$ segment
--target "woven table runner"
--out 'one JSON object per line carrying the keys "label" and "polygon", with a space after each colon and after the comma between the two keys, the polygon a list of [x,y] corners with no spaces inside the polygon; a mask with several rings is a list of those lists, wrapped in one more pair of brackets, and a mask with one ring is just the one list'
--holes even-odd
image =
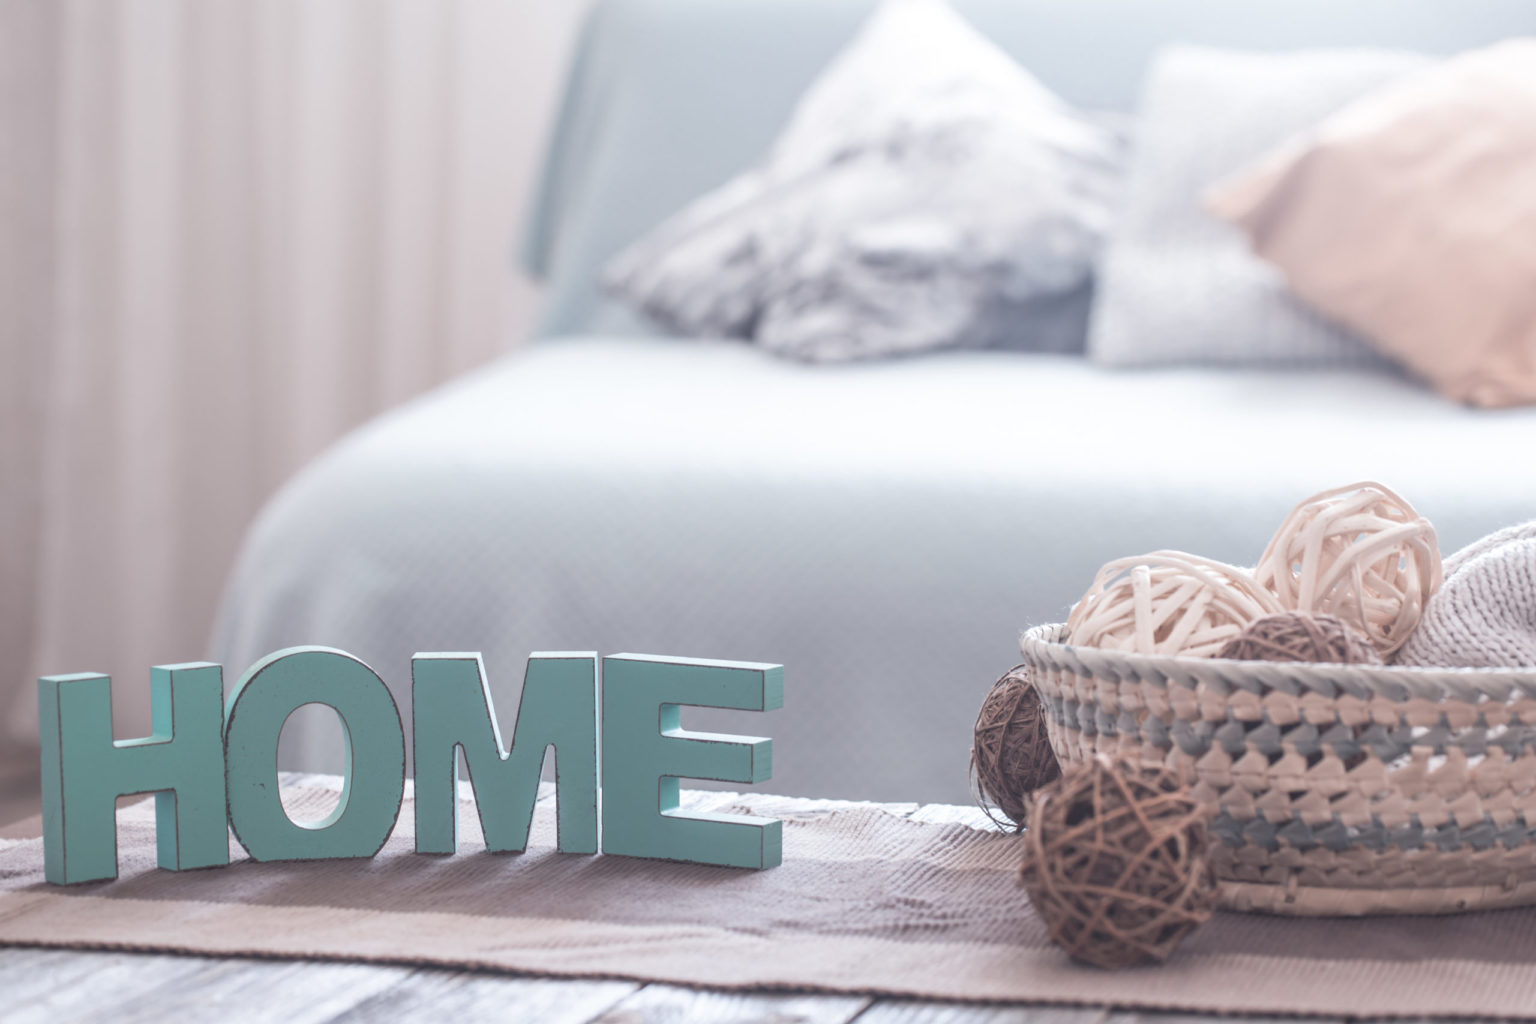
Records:
{"label": "woven table runner", "polygon": [[[231,867],[178,874],[156,869],[152,800],[119,810],[119,880],[61,888],[44,883],[41,839],[0,840],[0,944],[337,959],[489,969],[557,977],[607,977],[735,989],[786,989],[979,1001],[1006,1001],[1245,1013],[1536,1018],[1536,910],[1512,910],[1439,918],[1312,920],[1222,914],[1192,936],[1165,966],[1108,972],[1075,965],[1051,945],[1014,880],[1018,840],[962,824],[923,822],[877,805],[694,793],[695,806],[784,818],[784,864],[761,872],[554,852],[553,801],[541,800],[525,855],[485,854],[472,804],[461,807],[461,853],[452,857],[414,855],[410,803],[382,854],[370,860],[256,864],[233,845]],[[284,791],[291,814],[299,820],[320,817],[337,795],[314,786]]]}

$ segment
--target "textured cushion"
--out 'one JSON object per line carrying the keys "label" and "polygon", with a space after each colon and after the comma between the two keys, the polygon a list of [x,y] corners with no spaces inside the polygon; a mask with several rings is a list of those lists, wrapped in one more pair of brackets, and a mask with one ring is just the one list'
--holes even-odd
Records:
{"label": "textured cushion", "polygon": [[1310,136],[1296,141],[1221,185],[1212,195],[1212,207],[1245,228],[1257,252],[1279,268],[1300,298],[1349,326],[1452,397],[1486,407],[1536,402],[1536,40],[1517,40],[1457,57],[1376,91],[1328,119]]}
{"label": "textured cushion", "polygon": [[812,361],[842,360],[947,347],[1081,348],[1070,327],[1074,300],[1080,325],[1088,280],[1106,225],[1123,149],[1118,131],[1072,111],[1015,62],[938,0],[889,0],[810,88],[765,163],[696,201],[619,256],[610,267],[606,282],[660,323],[685,335],[749,337],[776,353]]}
{"label": "textured cushion", "polygon": [[1501,530],[1466,547],[1445,561],[1443,586],[1429,599],[1421,623],[1394,659],[1398,664],[1437,667],[1507,667],[1536,666],[1536,520]]}
{"label": "textured cushion", "polygon": [[[657,328],[600,289],[601,272],[614,255],[682,207],[761,160],[793,112],[795,104],[878,5],[872,0],[592,0],[525,225],[520,251],[525,268],[548,285],[536,335],[655,334]],[[1175,41],[1209,47],[1280,52],[1323,47],[1365,46],[1449,54],[1536,31],[1536,4],[1521,0],[1073,0],[951,0],[957,12],[1064,99],[1082,109],[1132,112],[1156,51]]]}
{"label": "textured cushion", "polygon": [[1156,62],[1145,89],[1123,207],[1101,266],[1088,351],[1096,363],[1122,366],[1176,363],[1266,364],[1331,366],[1380,364],[1381,360],[1363,343],[1291,297],[1278,271],[1251,253],[1241,233],[1204,210],[1201,197],[1212,184],[1366,92],[1429,62],[1416,54],[1364,50],[1321,50],[1269,55],[1178,47],[1166,51]]}

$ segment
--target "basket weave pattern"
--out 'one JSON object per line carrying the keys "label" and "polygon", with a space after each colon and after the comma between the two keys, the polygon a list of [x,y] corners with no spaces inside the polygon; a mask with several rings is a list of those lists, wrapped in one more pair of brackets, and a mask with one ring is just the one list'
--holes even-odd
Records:
{"label": "basket weave pattern", "polygon": [[1051,745],[1063,766],[1100,752],[1166,766],[1182,773],[1197,800],[1211,812],[1214,864],[1228,908],[1300,914],[1434,913],[1536,902],[1536,670],[1455,670],[1253,662],[1143,655],[1063,644],[1061,625],[1026,632],[1020,645],[1043,703]]}

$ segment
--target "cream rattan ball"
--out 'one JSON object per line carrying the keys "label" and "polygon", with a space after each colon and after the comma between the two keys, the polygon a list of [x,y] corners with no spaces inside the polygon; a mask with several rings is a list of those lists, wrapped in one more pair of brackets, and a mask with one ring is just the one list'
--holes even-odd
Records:
{"label": "cream rattan ball", "polygon": [[1399,496],[1379,483],[1363,482],[1319,493],[1298,505],[1278,529],[1254,571],[1254,579],[1277,597],[1282,609],[1334,615],[1367,637],[1384,658],[1402,646],[1419,622],[1427,599],[1441,585],[1441,558],[1433,526]]}
{"label": "cream rattan ball", "polygon": [[1213,657],[1254,619],[1283,610],[1273,594],[1258,585],[1243,569],[1182,552],[1165,550],[1109,562],[1100,571],[1091,589],[1073,608],[1068,619],[1068,637],[1070,644],[1149,654]]}

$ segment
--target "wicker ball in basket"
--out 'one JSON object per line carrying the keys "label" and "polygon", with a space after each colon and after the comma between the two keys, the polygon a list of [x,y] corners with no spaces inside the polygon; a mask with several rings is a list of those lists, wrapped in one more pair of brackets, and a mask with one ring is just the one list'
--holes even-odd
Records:
{"label": "wicker ball in basket", "polygon": [[1242,661],[1139,654],[1064,644],[1061,624],[1028,630],[1020,646],[1045,710],[1051,746],[1064,767],[1100,752],[1171,767],[1188,779],[1194,795],[1212,814],[1210,830],[1223,907],[1295,915],[1438,913],[1536,903],[1536,669],[1446,669]]}

